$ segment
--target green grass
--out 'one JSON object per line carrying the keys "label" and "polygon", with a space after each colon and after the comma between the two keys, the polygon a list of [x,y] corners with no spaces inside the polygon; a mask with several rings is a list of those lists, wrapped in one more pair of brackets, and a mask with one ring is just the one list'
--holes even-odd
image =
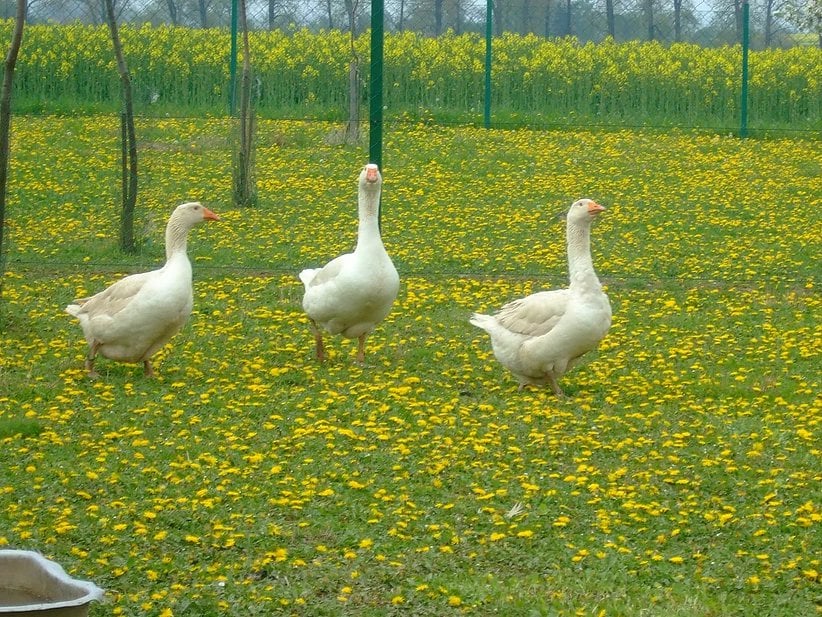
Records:
{"label": "green grass", "polygon": [[[366,368],[353,364],[355,342],[329,338],[330,361],[316,364],[296,273],[351,248],[355,239],[355,177],[366,156],[362,149],[333,145],[331,124],[262,121],[257,155],[260,206],[250,211],[230,207],[229,126],[222,120],[141,120],[140,254],[127,258],[116,252],[117,121],[106,117],[73,119],[15,118],[0,373],[0,545],[39,550],[109,592],[91,615],[423,615],[794,616],[820,613],[820,380],[819,209],[821,152],[816,140],[736,140],[692,133],[488,131],[430,126],[386,127],[383,236],[403,280],[393,314],[369,338]],[[516,381],[494,362],[487,337],[466,322],[471,311],[492,309],[521,294],[564,284],[563,227],[554,215],[585,194],[608,207],[593,231],[594,262],[614,305],[614,324],[602,346],[562,381],[571,398],[559,402],[544,390],[517,391]],[[123,273],[153,267],[162,261],[162,227],[174,204],[199,197],[224,218],[194,230],[189,245],[195,272],[195,311],[189,324],[157,358],[157,380],[146,380],[140,367],[99,360],[102,379],[90,382],[83,373],[84,346],[78,326],[61,310],[71,298],[100,289]]]}
{"label": "green grass", "polygon": [[43,431],[42,425],[37,422],[20,419],[13,419],[0,422],[0,438],[26,438],[39,436]]}

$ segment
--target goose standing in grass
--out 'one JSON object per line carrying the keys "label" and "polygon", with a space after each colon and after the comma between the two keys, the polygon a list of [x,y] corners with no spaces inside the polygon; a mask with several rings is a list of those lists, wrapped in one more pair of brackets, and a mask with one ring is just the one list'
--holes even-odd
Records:
{"label": "goose standing in grass", "polygon": [[525,384],[540,385],[549,384],[555,395],[560,397],[564,395],[558,383],[563,374],[574,366],[583,354],[594,349],[609,330],[611,322],[611,307],[594,270],[590,249],[590,230],[593,221],[605,208],[591,199],[582,199],[572,204],[566,216],[567,251],[570,285],[566,289],[538,292],[506,304],[494,315],[475,314],[469,319],[472,324],[486,331],[491,336],[492,348],[496,359],[516,376],[522,388]]}
{"label": "goose standing in grass", "polygon": [[368,163],[361,171],[358,182],[358,213],[359,217],[357,243],[354,251],[337,257],[321,268],[304,270],[298,275],[305,287],[302,305],[309,318],[316,345],[316,355],[319,361],[324,361],[325,355],[322,331],[358,339],[357,362],[364,363],[365,338],[389,313],[399,291],[399,276],[382,242],[379,226],[379,214],[382,178],[377,165]]}
{"label": "goose standing in grass", "polygon": [[184,325],[191,313],[193,304],[192,268],[187,253],[187,241],[189,230],[206,220],[220,220],[216,214],[198,202],[189,202],[178,206],[170,217],[165,231],[166,263],[161,269],[126,276],[94,296],[76,300],[64,310],[78,319],[89,347],[85,365],[90,377],[98,376],[93,365],[98,354],[115,361],[134,363],[142,361],[146,376],[154,376],[151,357],[169,341]]}

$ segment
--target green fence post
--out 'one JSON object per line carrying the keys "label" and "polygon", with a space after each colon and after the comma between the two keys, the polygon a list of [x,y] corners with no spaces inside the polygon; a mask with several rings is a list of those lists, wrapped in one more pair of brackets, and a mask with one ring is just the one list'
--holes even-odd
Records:
{"label": "green fence post", "polygon": [[485,50],[485,78],[484,101],[484,128],[490,128],[491,122],[491,77],[492,55],[493,0],[486,0],[486,24],[485,41],[486,45]]}
{"label": "green fence post", "polygon": [[369,128],[369,152],[370,162],[378,165],[382,171],[382,134],[383,112],[383,76],[384,0],[372,0],[371,23],[371,34],[370,89]]}
{"label": "green fence post", "polygon": [[743,0],[742,5],[742,65],[741,84],[740,107],[740,137],[745,138],[748,132],[748,62],[749,40],[749,0]]}
{"label": "green fence post", "polygon": [[230,37],[230,68],[229,101],[229,114],[234,117],[236,110],[236,94],[237,72],[237,41],[238,19],[238,0],[232,0],[231,5],[231,17],[230,26],[231,30]]}

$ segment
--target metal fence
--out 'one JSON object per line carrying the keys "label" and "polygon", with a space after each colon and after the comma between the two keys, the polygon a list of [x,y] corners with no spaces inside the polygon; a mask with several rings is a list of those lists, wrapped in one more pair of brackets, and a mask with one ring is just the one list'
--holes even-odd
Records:
{"label": "metal fence", "polygon": [[[618,41],[655,40],[663,43],[692,42],[706,47],[740,43],[742,35],[742,0],[497,0],[493,4],[493,31],[495,35],[511,32],[549,37],[574,36],[581,41],[600,41],[610,36]],[[363,31],[369,27],[370,4],[359,0],[249,0],[247,6],[251,29],[333,29]],[[822,46],[822,0],[752,0],[750,4],[750,44],[752,49],[771,47]],[[486,2],[482,0],[387,0],[385,4],[385,27],[387,31],[413,31],[436,37],[450,30],[456,33],[484,31],[486,26]],[[231,20],[232,0],[117,0],[115,5],[121,22],[181,25],[196,28],[226,28]],[[76,21],[87,23],[104,23],[103,0],[31,0],[28,19],[32,23],[66,23]],[[14,0],[0,0],[0,16],[10,18],[14,15]]]}

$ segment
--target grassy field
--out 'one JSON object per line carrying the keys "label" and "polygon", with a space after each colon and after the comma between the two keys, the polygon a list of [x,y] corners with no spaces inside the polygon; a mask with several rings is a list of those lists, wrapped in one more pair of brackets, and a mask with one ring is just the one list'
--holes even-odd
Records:
{"label": "grassy field", "polygon": [[[818,140],[747,140],[692,133],[486,131],[418,125],[386,127],[382,234],[403,282],[395,310],[370,338],[365,368],[354,364],[355,343],[332,338],[328,363],[316,364],[296,273],[353,247],[356,179],[365,149],[334,145],[332,124],[262,121],[258,157],[260,208],[232,209],[228,126],[221,120],[143,120],[139,126],[141,176],[138,223],[141,253],[127,258],[117,252],[117,119],[15,118],[0,350],[0,545],[38,550],[109,592],[93,616],[339,615],[796,616],[822,613],[820,452],[822,324],[819,268],[822,153]],[[467,324],[470,313],[566,281],[563,228],[554,215],[584,195],[608,207],[593,230],[594,262],[614,305],[614,325],[598,351],[562,381],[571,398],[560,401],[544,390],[523,390],[494,362],[486,335]],[[98,290],[121,275],[161,264],[164,221],[177,202],[199,198],[224,218],[193,231],[189,247],[195,269],[195,309],[189,324],[158,357],[156,380],[145,380],[140,367],[99,360],[100,380],[89,381],[82,370],[85,348],[79,328],[62,309],[72,298]]]}

